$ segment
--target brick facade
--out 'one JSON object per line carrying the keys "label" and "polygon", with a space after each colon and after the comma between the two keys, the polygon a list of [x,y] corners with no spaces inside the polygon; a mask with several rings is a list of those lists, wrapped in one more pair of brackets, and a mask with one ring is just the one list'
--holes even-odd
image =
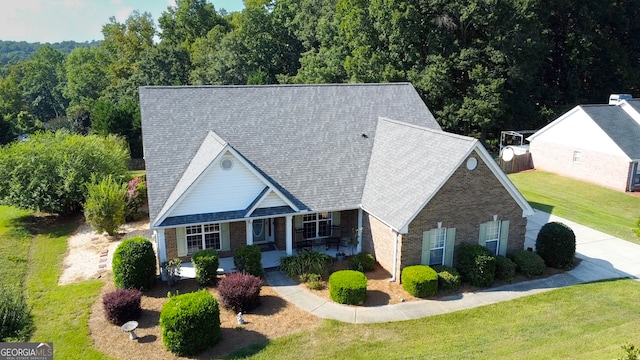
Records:
{"label": "brick facade", "polygon": [[[534,169],[545,171],[572,178],[620,191],[626,191],[628,187],[630,166],[630,162],[626,159],[616,156],[591,150],[571,147],[555,143],[542,141],[539,138],[531,143],[530,151],[531,151]],[[577,164],[573,162],[574,151],[580,151],[580,160]]]}
{"label": "brick facade", "polygon": [[[394,254],[395,232],[390,228],[375,217],[365,212],[363,215],[362,244],[362,252],[372,254],[376,260],[383,268],[391,273],[393,269]],[[401,236],[398,239],[399,251],[401,243]]]}
{"label": "brick facade", "polygon": [[[456,228],[455,246],[464,243],[476,244],[479,239],[479,227],[481,223],[492,221],[495,214],[500,221],[508,220],[510,224],[507,251],[523,249],[525,238],[527,219],[522,217],[522,209],[492,173],[488,166],[474,153],[473,156],[479,159],[477,168],[471,171],[466,168],[466,160],[454,173],[448,181],[417,216],[409,226],[408,231],[404,238],[400,259],[402,267],[421,263],[423,232],[436,228],[438,222],[442,222],[442,227]],[[454,264],[456,258],[454,249]]]}

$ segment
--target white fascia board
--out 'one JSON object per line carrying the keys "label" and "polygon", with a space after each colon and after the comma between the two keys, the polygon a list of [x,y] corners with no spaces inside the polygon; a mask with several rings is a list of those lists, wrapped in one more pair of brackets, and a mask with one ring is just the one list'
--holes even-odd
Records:
{"label": "white fascia board", "polygon": [[398,233],[405,234],[406,234],[407,230],[403,232],[394,226],[390,224],[378,216],[373,213],[369,211],[363,206],[361,204],[360,208],[368,214],[374,217],[392,230]]}
{"label": "white fascia board", "polygon": [[491,156],[485,148],[478,143],[476,143],[475,149],[481,158],[487,165],[491,171],[516,202],[519,204],[522,209],[522,217],[526,217],[534,215],[534,210],[511,181],[501,169],[495,160]]}

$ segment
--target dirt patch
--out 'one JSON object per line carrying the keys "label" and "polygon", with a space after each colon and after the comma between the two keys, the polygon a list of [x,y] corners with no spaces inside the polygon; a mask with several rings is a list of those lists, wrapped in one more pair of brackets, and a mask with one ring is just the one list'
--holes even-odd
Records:
{"label": "dirt patch", "polygon": [[124,224],[120,230],[120,235],[116,238],[109,236],[105,233],[101,234],[97,234],[87,222],[80,222],[78,229],[68,238],[67,251],[63,264],[63,270],[58,282],[59,285],[63,285],[80,282],[92,278],[97,278],[105,275],[106,271],[111,269],[111,262],[113,253],[120,242],[125,239],[139,235],[151,239],[151,232],[148,221],[140,221]]}
{"label": "dirt patch", "polygon": [[[261,293],[261,305],[254,311],[243,314],[245,325],[238,325],[236,315],[233,311],[222,309],[220,315],[222,334],[222,341],[194,358],[198,359],[206,359],[222,357],[233,351],[252,344],[262,343],[269,339],[283,336],[296,331],[318,325],[321,319],[285,301],[269,286],[263,286]],[[136,341],[129,340],[128,334],[121,332],[120,327],[110,323],[105,319],[101,295],[94,304],[89,322],[90,333],[96,347],[107,355],[123,359],[175,359],[179,358],[167,351],[162,342],[161,328],[158,323],[162,306],[167,300],[167,294],[170,289],[165,283],[159,283],[149,292],[144,294],[141,303],[143,310],[136,333],[140,338]],[[199,290],[198,284],[193,280],[181,280],[173,290],[182,294]],[[115,290],[110,275],[102,290],[102,294]],[[212,294],[217,297],[216,289],[206,289]]]}

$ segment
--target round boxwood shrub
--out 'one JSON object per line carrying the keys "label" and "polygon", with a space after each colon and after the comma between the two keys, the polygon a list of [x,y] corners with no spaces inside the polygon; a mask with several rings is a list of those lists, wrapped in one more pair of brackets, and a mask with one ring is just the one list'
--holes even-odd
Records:
{"label": "round boxwood shrub", "polygon": [[113,256],[112,265],[115,285],[120,288],[146,290],[150,289],[153,285],[156,279],[156,258],[151,241],[141,236],[136,236],[123,241],[116,249]]}
{"label": "round boxwood shrub", "polygon": [[533,252],[524,250],[517,250],[509,254],[509,256],[513,261],[516,265],[517,271],[524,275],[528,277],[533,277],[543,275],[545,271],[546,267],[543,259],[537,254]]}
{"label": "round boxwood shrub", "polygon": [[236,312],[242,311],[245,312],[253,309],[259,305],[260,299],[260,293],[263,282],[261,278],[247,273],[232,273],[220,280],[217,289],[222,305],[226,308],[232,309]]}
{"label": "round boxwood shrub", "polygon": [[436,271],[427,265],[414,265],[405,267],[402,271],[401,277],[402,281],[402,286],[410,295],[418,297],[424,297],[436,295],[438,287],[438,275]]}
{"label": "round boxwood shrub", "polygon": [[449,266],[441,265],[435,265],[431,267],[437,272],[438,276],[438,291],[442,291],[455,292],[459,291],[461,286],[461,276],[455,268]]}
{"label": "round boxwood shrub", "polygon": [[141,306],[141,298],[142,294],[139,290],[133,289],[118,289],[103,296],[103,305],[106,317],[108,321],[118,326],[122,325],[126,322],[133,320],[137,320],[140,316],[142,311]]}
{"label": "round boxwood shrub", "polygon": [[203,249],[205,250],[200,250],[194,253],[192,257],[192,263],[194,264],[196,272],[196,281],[202,286],[215,285],[217,278],[217,270],[219,266],[219,259],[218,252],[212,249]]}
{"label": "round boxwood shrub", "polygon": [[546,224],[541,228],[536,240],[536,251],[543,259],[546,265],[550,267],[562,269],[568,269],[572,267],[574,262],[576,247],[576,241],[574,232],[565,224],[557,222],[551,222]]}
{"label": "round boxwood shrub", "polygon": [[235,249],[233,258],[236,269],[240,272],[246,272],[250,274],[261,278],[264,274],[263,266],[261,260],[261,252],[259,246],[255,245],[245,245],[247,246],[242,246]]}
{"label": "round boxwood shrub", "polygon": [[204,289],[197,292],[173,296],[163,305],[160,316],[160,321],[163,344],[174,354],[181,356],[196,355],[217,343],[221,337],[219,305],[215,298]]}
{"label": "round boxwood shrub", "polygon": [[457,252],[458,256],[458,270],[462,278],[462,280],[474,286],[487,287],[493,284],[495,277],[495,256],[485,247],[478,244],[461,244]]}
{"label": "round boxwood shrub", "polygon": [[368,272],[373,270],[375,265],[375,259],[372,254],[360,253],[351,257],[349,260],[349,265],[350,269],[362,272]]}
{"label": "round boxwood shrub", "polygon": [[331,299],[336,302],[343,304],[360,305],[364,303],[366,299],[367,278],[362,272],[351,270],[341,270],[333,273],[329,278],[329,290]]}
{"label": "round boxwood shrub", "polygon": [[496,261],[495,274],[497,279],[502,280],[507,282],[511,282],[515,279],[516,265],[511,259],[503,256],[496,256]]}

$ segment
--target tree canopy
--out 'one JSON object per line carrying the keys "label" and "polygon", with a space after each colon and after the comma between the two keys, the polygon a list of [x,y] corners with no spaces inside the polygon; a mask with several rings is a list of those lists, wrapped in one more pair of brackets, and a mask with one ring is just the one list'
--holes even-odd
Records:
{"label": "tree canopy", "polygon": [[122,135],[126,138],[134,156],[141,156],[139,112],[128,107],[138,102],[137,88],[146,85],[321,83],[409,81],[413,84],[445,130],[484,138],[495,138],[500,130],[539,129],[559,114],[580,103],[605,103],[609,93],[638,93],[640,56],[640,0],[622,0],[605,3],[593,1],[493,0],[450,1],[438,0],[247,0],[242,12],[219,12],[207,0],[178,0],[155,21],[148,13],[135,11],[123,23],[112,18],[103,27],[104,38],[98,47],[62,52],[51,46],[42,46],[29,58],[4,66],[0,71],[0,144],[10,142],[19,135],[47,128],[65,128],[73,132]]}

